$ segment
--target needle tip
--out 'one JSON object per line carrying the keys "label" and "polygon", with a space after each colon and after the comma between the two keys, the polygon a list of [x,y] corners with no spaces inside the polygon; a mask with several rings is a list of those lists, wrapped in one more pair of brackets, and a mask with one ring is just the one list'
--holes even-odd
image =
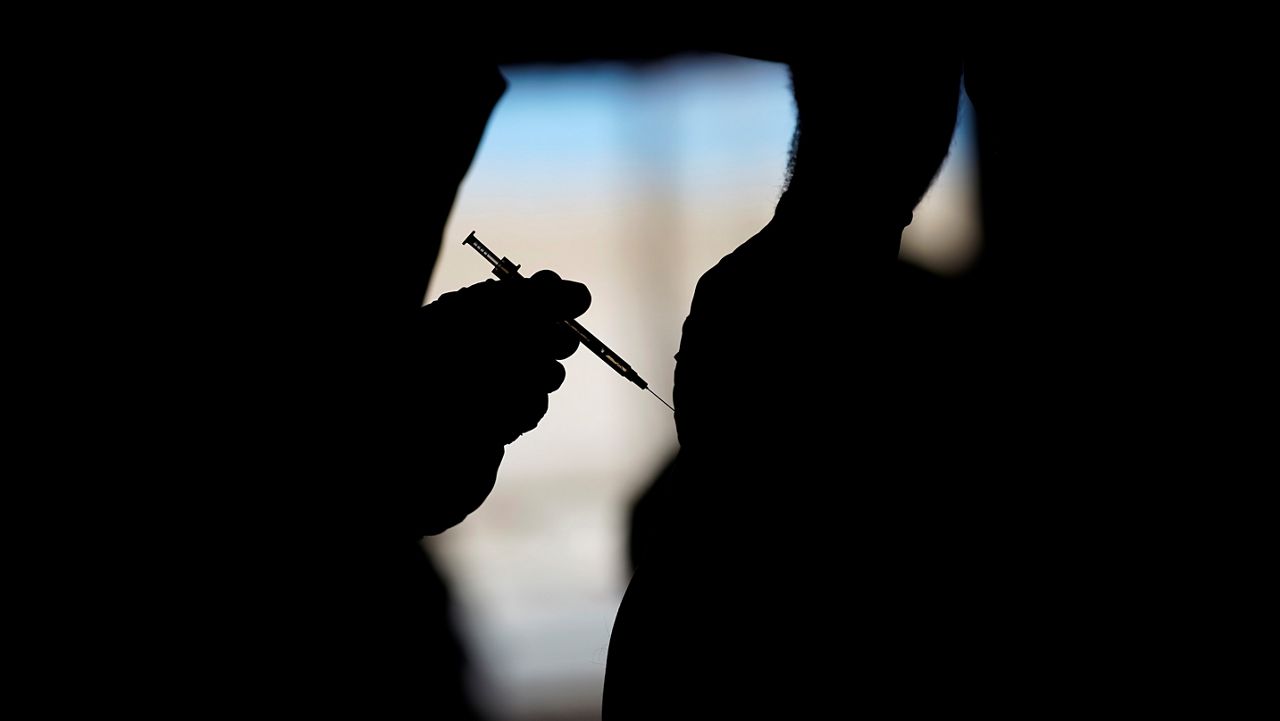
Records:
{"label": "needle tip", "polygon": [[676,410],[668,403],[659,396],[650,388],[646,388],[652,395],[674,412]]}

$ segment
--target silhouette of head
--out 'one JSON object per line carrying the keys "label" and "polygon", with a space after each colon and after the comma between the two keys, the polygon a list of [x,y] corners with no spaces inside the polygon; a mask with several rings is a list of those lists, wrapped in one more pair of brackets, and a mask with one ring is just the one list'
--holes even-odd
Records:
{"label": "silhouette of head", "polygon": [[813,202],[838,202],[844,207],[865,205],[907,223],[911,210],[926,191],[947,153],[959,100],[960,68],[959,54],[946,54],[942,48],[903,57],[895,55],[889,63],[884,58],[825,55],[799,57],[790,64],[798,114],[788,195]]}

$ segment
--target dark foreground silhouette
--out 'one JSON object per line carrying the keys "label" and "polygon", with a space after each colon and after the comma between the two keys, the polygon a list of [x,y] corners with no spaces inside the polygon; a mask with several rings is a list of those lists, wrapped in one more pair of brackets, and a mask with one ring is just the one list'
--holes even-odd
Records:
{"label": "dark foreground silhouette", "polygon": [[[1018,716],[1050,709],[1090,712],[1114,703],[1161,705],[1186,698],[1194,658],[1167,629],[1179,616],[1165,605],[1178,584],[1179,540],[1143,509],[1167,461],[1120,442],[1128,423],[1154,424],[1164,404],[1134,366],[1155,351],[1133,337],[1134,294],[1158,291],[1141,250],[1134,246],[1133,204],[1151,190],[1130,124],[1151,116],[1119,91],[1116,68],[1045,51],[911,31],[898,34],[893,58],[860,47],[779,49],[791,65],[799,112],[799,137],[790,184],[769,225],[701,277],[682,336],[674,387],[681,454],[637,519],[636,572],[618,615],[610,647],[604,702],[605,719],[704,718],[823,718],[837,709],[874,714],[946,713],[965,708]],[[946,153],[963,82],[978,114],[986,250],[970,276],[945,282],[897,261],[899,235]],[[1154,336],[1167,320],[1155,314],[1144,321]]]}
{"label": "dark foreground silhouette", "polygon": [[[544,273],[513,283],[481,282],[421,305],[449,210],[504,82],[493,63],[423,58],[413,44],[365,39],[337,47],[315,38],[257,48],[185,82],[202,90],[199,107],[211,109],[179,130],[206,130],[208,146],[181,137],[192,187],[218,200],[218,213],[156,202],[207,244],[208,259],[183,276],[185,303],[172,328],[192,328],[211,372],[200,375],[200,395],[181,399],[206,414],[205,426],[174,423],[148,440],[182,469],[180,483],[206,489],[170,532],[149,537],[150,552],[170,553],[172,538],[198,538],[163,568],[190,577],[217,612],[191,615],[175,605],[182,654],[220,660],[208,673],[171,663],[162,674],[182,682],[154,682],[153,701],[177,715],[257,711],[284,716],[467,718],[473,711],[464,694],[461,649],[450,626],[446,587],[420,548],[421,538],[455,526],[482,503],[493,487],[505,446],[535,427],[565,375],[561,364],[578,342],[558,321],[582,314],[591,300],[584,286]],[[285,73],[285,48],[306,72]],[[409,92],[423,82],[430,93]]]}
{"label": "dark foreground silhouette", "polygon": [[[1206,554],[1204,493],[1231,469],[1202,420],[1199,392],[1227,374],[1186,361],[1212,338],[1171,286],[1192,283],[1203,300],[1228,287],[1195,263],[1147,263],[1177,251],[1166,190],[1195,180],[1164,161],[1184,99],[1162,54],[1118,64],[1085,41],[943,32],[876,24],[849,37],[794,31],[795,43],[757,54],[792,63],[802,119],[794,176],[771,224],[703,277],[682,337],[675,390],[681,461],[616,622],[603,701],[607,718],[827,717],[831,708],[861,712],[974,709],[1007,713],[1182,706],[1207,695],[1208,615],[1185,600],[1220,585],[1204,566],[1229,567],[1229,554]],[[119,568],[78,582],[63,621],[91,630],[94,643],[50,644],[58,667],[94,670],[60,677],[60,693],[163,718],[237,715],[448,716],[459,711],[454,642],[422,614],[441,597],[424,569],[417,539],[457,522],[485,498],[505,443],[535,423],[558,380],[554,321],[586,307],[581,287],[559,282],[461,294],[430,312],[419,308],[446,216],[501,84],[475,47],[421,56],[422,38],[397,27],[263,18],[198,39],[173,27],[162,44],[111,48],[119,63],[76,67],[93,81],[73,113],[100,201],[76,206],[99,239],[107,230],[132,240],[97,244],[132,261],[106,332],[69,355],[88,360],[106,399],[87,439],[69,431],[59,453],[90,457],[113,481],[88,485],[136,510],[122,516],[85,503],[114,527],[102,537],[62,521],[52,531],[91,543],[106,537]],[[896,263],[898,236],[946,149],[961,81],[978,109],[986,254],[966,280],[945,283]],[[495,359],[472,321],[527,308],[510,331],[531,341],[526,353]],[[466,415],[474,397],[500,380],[493,413]],[[1213,247],[1223,234],[1191,233],[1194,248]]]}

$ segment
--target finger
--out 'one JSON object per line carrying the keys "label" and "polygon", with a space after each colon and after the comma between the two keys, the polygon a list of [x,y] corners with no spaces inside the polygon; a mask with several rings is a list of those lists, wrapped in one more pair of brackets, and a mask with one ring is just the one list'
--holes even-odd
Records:
{"label": "finger", "polygon": [[541,355],[558,360],[563,360],[569,357],[576,351],[579,344],[579,338],[571,329],[562,323],[555,323],[537,336],[536,345]]}
{"label": "finger", "polygon": [[553,271],[543,270],[533,275],[524,286],[527,303],[527,311],[533,319],[560,320],[575,318],[585,312],[591,304],[591,295],[586,286],[580,283],[561,279]]}
{"label": "finger", "polygon": [[548,409],[548,396],[544,393],[521,394],[518,401],[511,404],[506,410],[503,427],[506,437],[503,443],[509,443],[515,440],[518,436],[535,428]]}
{"label": "finger", "polygon": [[510,324],[503,326],[502,336],[478,341],[471,346],[475,354],[487,354],[501,359],[506,365],[518,369],[530,364],[550,360],[564,360],[575,352],[579,343],[578,336],[563,323],[549,323],[543,322],[536,325],[522,324]]}
{"label": "finger", "polygon": [[544,363],[540,363],[538,367],[537,387],[547,393],[553,392],[559,389],[563,383],[566,377],[566,372],[563,365],[554,361]]}
{"label": "finger", "polygon": [[540,271],[530,278],[503,282],[485,281],[442,296],[428,307],[439,317],[450,320],[464,319],[471,322],[498,320],[519,323],[567,320],[579,316],[591,305],[591,294],[584,284],[560,279],[553,271]]}
{"label": "finger", "polygon": [[543,352],[541,348],[533,347],[532,341],[528,341],[529,346],[518,351],[509,347],[505,349],[504,361],[500,369],[495,370],[503,377],[507,393],[519,394],[537,389],[543,389],[554,375],[560,374],[550,369],[554,366],[560,366],[559,362]]}

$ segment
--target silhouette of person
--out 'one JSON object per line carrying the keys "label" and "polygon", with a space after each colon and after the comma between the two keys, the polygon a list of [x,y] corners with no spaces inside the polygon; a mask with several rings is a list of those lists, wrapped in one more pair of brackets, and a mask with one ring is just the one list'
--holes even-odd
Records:
{"label": "silhouette of person", "polygon": [[[904,381],[921,362],[914,355],[943,340],[915,315],[932,284],[896,263],[899,236],[945,155],[954,125],[960,82],[960,56],[951,47],[928,46],[883,64],[843,53],[789,57],[799,117],[791,180],[769,225],[701,277],[682,336],[676,374],[676,420],[681,445],[679,483],[665,490],[663,541],[645,551],[618,615],[610,647],[605,694],[606,719],[653,718],[676,709],[698,717],[730,717],[751,711],[791,718],[818,712],[831,699],[805,691],[826,680],[817,660],[816,639],[839,639],[852,612],[837,610],[852,579],[840,569],[845,547],[876,535],[861,514],[879,514],[874,529],[887,530],[892,514],[902,514],[895,490],[874,482],[848,487],[849,479],[890,461],[909,409],[923,407]],[[844,110],[845,67],[874,67],[857,77],[856,103]]]}
{"label": "silhouette of person", "polygon": [[[587,310],[591,298],[585,287],[542,270],[527,279],[499,282],[491,279],[445,294],[423,308],[392,344],[400,358],[388,364],[396,406],[420,420],[393,428],[382,427],[370,446],[396,462],[386,467],[386,494],[365,525],[335,553],[342,577],[360,589],[357,602],[346,607],[343,633],[326,635],[346,657],[340,677],[329,679],[356,692],[348,695],[353,711],[365,715],[380,709],[460,719],[478,717],[465,692],[464,656],[451,624],[447,589],[417,538],[446,531],[480,506],[495,484],[505,446],[535,427],[548,408],[548,397],[566,378],[560,362],[576,350],[578,338],[558,321],[575,317]],[[434,88],[455,118],[434,129],[429,157],[440,163],[430,168],[431,191],[426,197],[433,222],[426,237],[442,237],[449,206],[474,153],[502,82],[494,64],[463,65],[447,82]],[[435,256],[431,254],[403,298],[422,298]]]}
{"label": "silhouette of person", "polygon": [[265,15],[192,21],[182,32],[108,34],[114,44],[77,68],[67,143],[82,151],[73,177],[93,191],[75,194],[88,238],[110,228],[128,241],[92,243],[114,259],[93,269],[111,288],[92,294],[104,308],[89,375],[104,399],[84,438],[86,455],[131,479],[111,489],[110,539],[124,539],[104,579],[93,626],[125,630],[101,645],[102,688],[141,715],[152,705],[169,717],[259,709],[266,714],[377,717],[390,713],[460,713],[460,653],[444,623],[444,589],[434,581],[419,539],[457,523],[481,503],[492,486],[505,445],[537,424],[563,374],[557,362],[574,349],[556,322],[582,313],[590,299],[584,287],[543,273],[522,282],[482,282],[422,306],[446,218],[503,85],[495,65],[475,55],[460,59],[383,24],[362,27],[358,18],[287,18]]}
{"label": "silhouette of person", "polygon": [[[266,98],[257,111],[280,126],[279,147],[255,140],[246,162],[255,169],[277,160],[287,166],[244,182],[277,182],[265,219],[296,218],[284,239],[268,238],[253,257],[273,263],[263,291],[253,293],[252,331],[264,330],[263,355],[281,366],[269,407],[278,410],[246,420],[247,427],[279,425],[267,458],[293,458],[296,465],[274,491],[266,524],[274,538],[262,544],[251,565],[260,601],[252,615],[254,667],[264,695],[292,713],[305,709],[367,717],[408,714],[468,718],[475,713],[464,696],[461,646],[449,625],[447,593],[419,540],[458,524],[482,503],[493,487],[505,446],[536,426],[565,375],[559,362],[575,350],[578,339],[558,322],[581,314],[591,302],[586,287],[543,271],[521,281],[482,281],[422,305],[447,215],[504,83],[493,62],[426,61],[406,45],[383,48],[369,41],[346,66],[346,53],[323,52],[296,83],[287,98]],[[425,84],[431,91],[426,97],[407,90]]]}
{"label": "silhouette of person", "polygon": [[[667,716],[804,718],[829,716],[832,708],[873,714],[936,713],[971,707],[998,714],[1175,705],[1209,673],[1174,628],[1191,608],[1181,603],[1178,535],[1143,507],[1166,494],[1143,479],[1169,477],[1172,457],[1130,437],[1140,425],[1166,429],[1169,399],[1159,397],[1145,371],[1161,363],[1139,339],[1173,318],[1142,227],[1169,181],[1153,176],[1160,128],[1176,125],[1162,101],[1144,107],[1144,96],[1165,89],[1136,63],[1066,49],[1035,34],[995,41],[976,18],[950,34],[914,27],[863,47],[804,35],[808,46],[781,50],[791,67],[799,117],[790,182],[769,225],[701,277],[677,355],[675,402],[680,444],[677,482],[665,485],[643,514],[663,525],[633,533],[645,541],[610,642],[604,700],[605,721]],[[977,113],[985,251],[966,278],[944,281],[897,262],[899,235],[946,153],[962,82]]]}

